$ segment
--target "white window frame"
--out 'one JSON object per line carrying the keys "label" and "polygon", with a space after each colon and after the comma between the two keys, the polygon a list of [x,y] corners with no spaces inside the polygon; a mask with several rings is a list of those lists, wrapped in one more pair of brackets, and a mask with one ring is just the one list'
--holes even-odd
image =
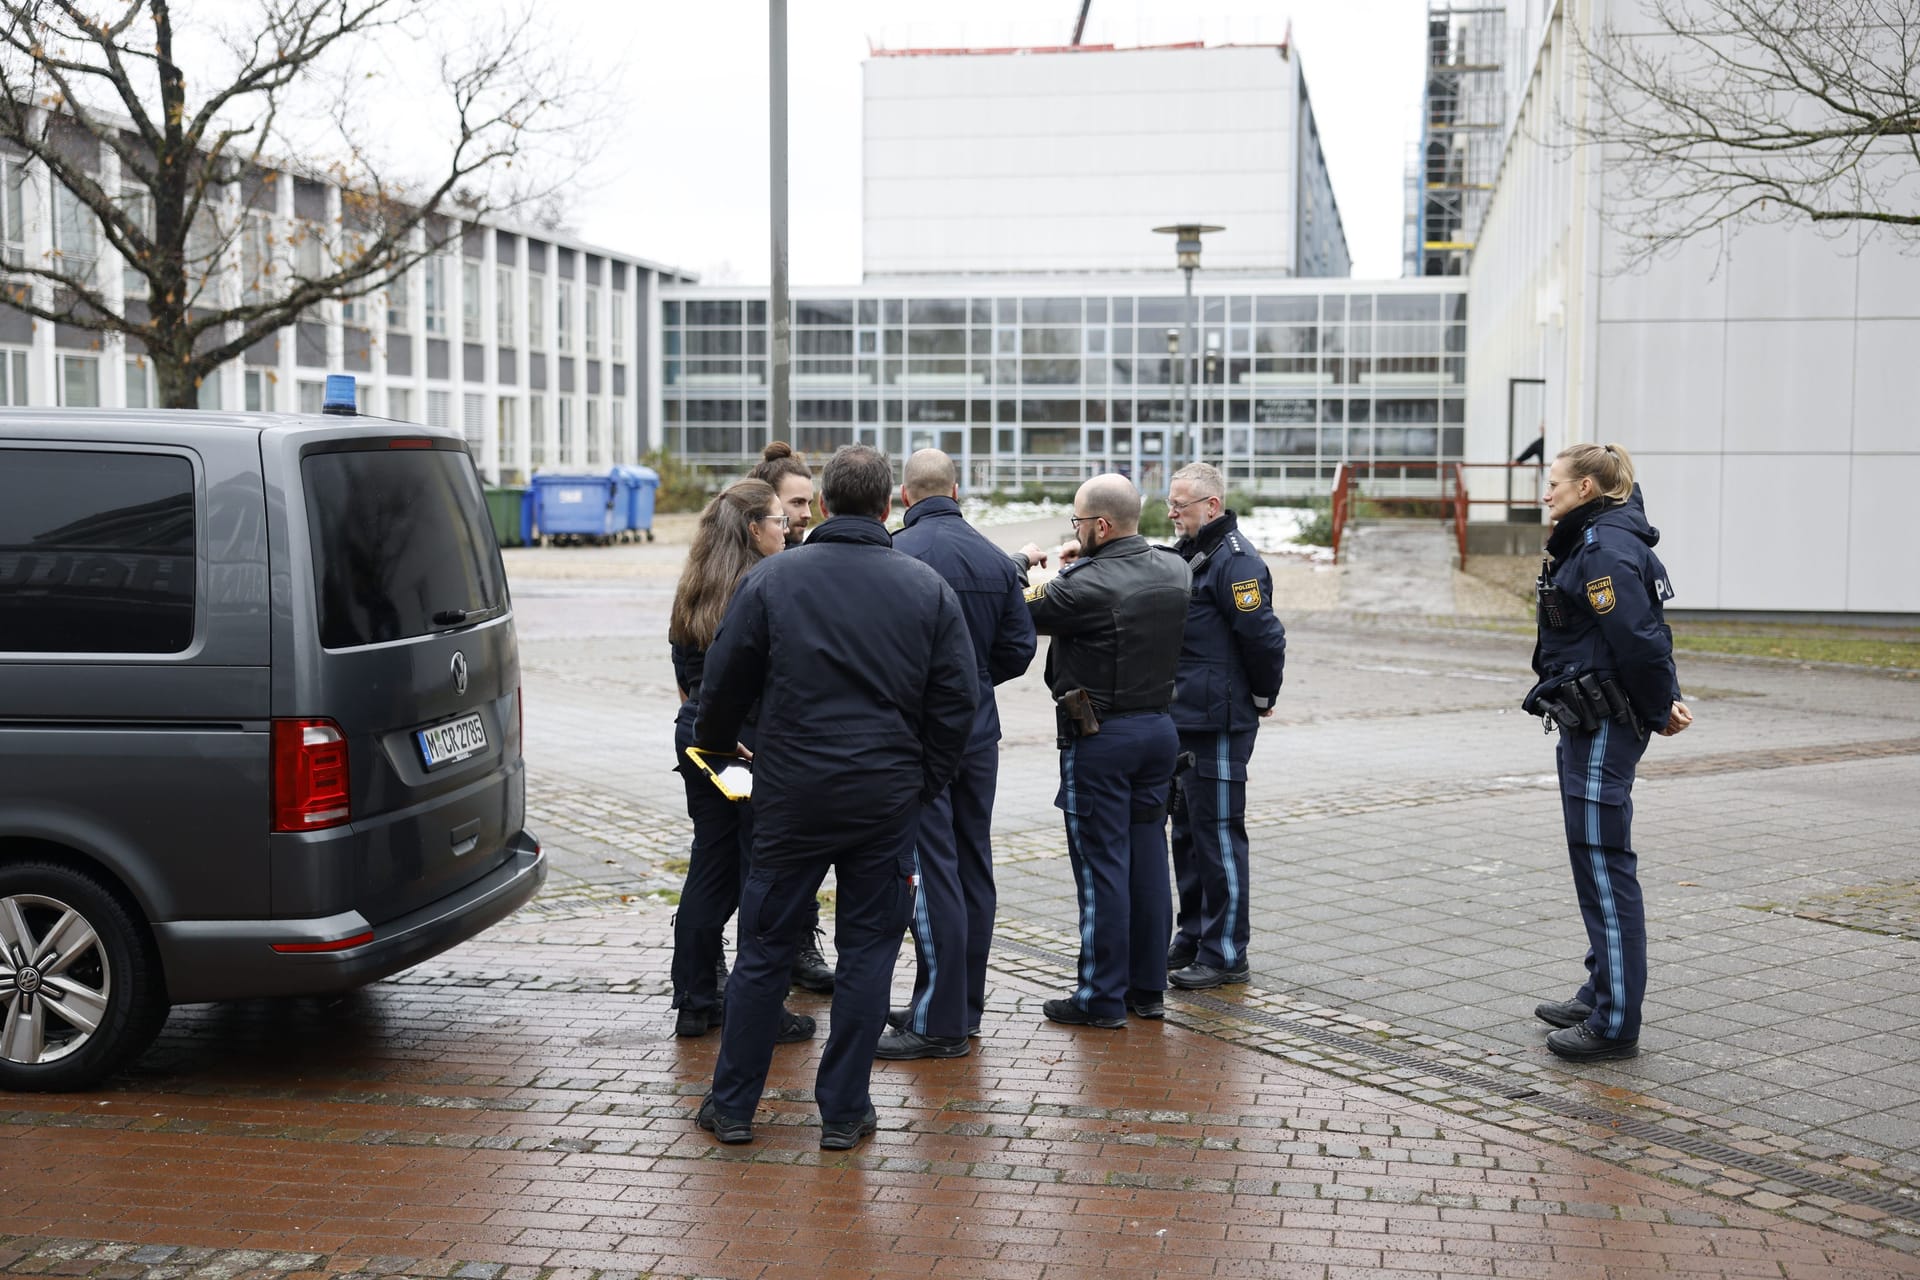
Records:
{"label": "white window frame", "polygon": [[[128,408],[142,409],[155,407],[157,403],[157,382],[151,362],[143,356],[133,355],[123,358],[123,372],[126,392],[125,403]],[[138,396],[133,390],[139,388]]]}
{"label": "white window frame", "polygon": [[324,402],[324,382],[308,380],[300,380],[297,384],[297,400],[299,411],[304,414],[319,414],[323,412]]}
{"label": "white window frame", "polygon": [[410,298],[409,278],[412,268],[393,274],[386,286],[387,312],[387,328],[389,332],[406,333],[411,331]]}
{"label": "white window frame", "polygon": [[412,388],[392,386],[386,389],[386,416],[391,420],[413,422]]}
{"label": "white window frame", "polygon": [[587,358],[597,358],[599,354],[599,320],[600,288],[590,285],[585,288],[584,297],[585,306],[584,317],[584,353]]}
{"label": "white window frame", "polygon": [[483,263],[479,260],[463,256],[461,261],[462,299],[462,336],[464,342],[477,343],[483,341],[482,283],[483,279]]}
{"label": "white window frame", "polygon": [[59,256],[63,273],[69,278],[84,284],[91,284],[99,259],[100,233],[95,215],[70,189],[59,183],[53,183],[51,229],[53,247]]}
{"label": "white window frame", "polygon": [[573,281],[561,279],[556,282],[556,334],[555,351],[560,354],[573,354],[573,341],[572,309],[573,305]]}
{"label": "white window frame", "polygon": [[546,397],[539,393],[532,393],[528,399],[529,410],[528,419],[529,467],[531,471],[539,471],[547,465],[547,446],[545,412]]}
{"label": "white window frame", "polygon": [[247,368],[243,374],[243,404],[247,412],[263,412],[270,413],[276,411],[275,396],[276,377],[271,370],[262,368]]}
{"label": "white window frame", "polygon": [[530,350],[540,350],[546,347],[546,315],[547,297],[545,276],[531,273],[528,278],[528,334],[527,345]]}
{"label": "white window frame", "polygon": [[447,337],[446,290],[446,255],[435,251],[424,258],[422,275],[424,318],[423,327],[426,335]]}
{"label": "white window frame", "polygon": [[616,362],[625,360],[625,339],[624,308],[622,304],[626,295],[619,291],[614,291],[611,295],[613,303],[609,313],[609,358]]}
{"label": "white window frame", "polygon": [[516,347],[515,336],[518,313],[518,303],[516,283],[517,273],[513,267],[497,265],[495,273],[496,305],[496,347],[511,348]]}
{"label": "white window frame", "polygon": [[[129,220],[150,238],[154,232],[152,194],[144,188],[136,186],[123,186],[121,190],[121,203]],[[150,295],[151,286],[146,276],[123,259],[122,270],[122,290],[124,298],[143,299]],[[8,194],[9,203],[17,197],[12,193]]]}
{"label": "white window frame", "polygon": [[0,263],[12,266],[23,265],[25,260],[25,204],[24,191],[27,179],[24,160],[8,155],[0,156]]}
{"label": "white window frame", "polygon": [[574,466],[572,406],[572,396],[562,395],[557,398],[557,451],[560,466]]}
{"label": "white window frame", "polygon": [[[58,352],[56,363],[56,385],[59,406],[66,407],[98,408],[101,404],[100,359],[93,355],[82,355]],[[70,398],[68,391],[69,370],[74,368],[90,372],[92,387],[91,399],[76,401]]]}

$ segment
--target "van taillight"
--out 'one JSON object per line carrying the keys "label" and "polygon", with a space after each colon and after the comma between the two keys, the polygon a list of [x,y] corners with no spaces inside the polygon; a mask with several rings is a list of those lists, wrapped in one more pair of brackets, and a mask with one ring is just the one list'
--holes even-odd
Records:
{"label": "van taillight", "polygon": [[350,820],[348,753],[345,737],[335,722],[323,719],[275,719],[272,723],[274,813],[272,829],[276,832],[310,831],[340,825]]}

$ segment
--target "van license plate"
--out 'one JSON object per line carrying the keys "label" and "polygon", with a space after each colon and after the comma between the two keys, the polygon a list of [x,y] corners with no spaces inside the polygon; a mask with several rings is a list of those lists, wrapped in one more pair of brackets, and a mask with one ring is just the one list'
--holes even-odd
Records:
{"label": "van license plate", "polygon": [[469,757],[485,749],[488,745],[481,717],[476,713],[416,732],[416,738],[427,769],[431,770]]}

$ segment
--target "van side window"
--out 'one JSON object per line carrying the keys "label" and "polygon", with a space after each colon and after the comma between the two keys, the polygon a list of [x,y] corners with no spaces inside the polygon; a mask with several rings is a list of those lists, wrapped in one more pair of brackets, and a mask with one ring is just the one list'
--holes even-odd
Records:
{"label": "van side window", "polygon": [[191,463],[179,456],[99,451],[0,449],[0,653],[179,653],[192,644],[195,615],[195,503]]}

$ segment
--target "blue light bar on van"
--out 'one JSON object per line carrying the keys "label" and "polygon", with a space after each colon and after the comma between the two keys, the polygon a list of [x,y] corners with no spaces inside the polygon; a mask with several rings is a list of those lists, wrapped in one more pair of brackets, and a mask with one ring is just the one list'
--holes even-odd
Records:
{"label": "blue light bar on van", "polygon": [[333,374],[326,377],[322,412],[328,414],[357,416],[357,400],[355,380],[351,374]]}

